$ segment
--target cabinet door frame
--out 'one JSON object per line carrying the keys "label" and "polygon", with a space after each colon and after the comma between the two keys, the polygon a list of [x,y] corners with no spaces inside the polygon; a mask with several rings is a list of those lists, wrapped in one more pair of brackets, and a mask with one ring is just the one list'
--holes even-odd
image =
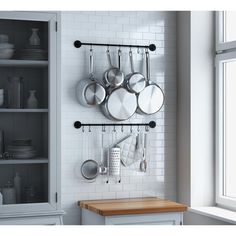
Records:
{"label": "cabinet door frame", "polygon": [[57,31],[57,24],[59,16],[59,12],[29,12],[7,11],[0,11],[0,19],[17,20],[33,21],[37,21],[48,22],[48,59],[49,63],[48,68],[48,84],[49,88],[48,90],[49,94],[48,111],[48,133],[49,137],[48,142],[48,161],[49,159],[48,168],[48,202],[42,203],[24,204],[20,204],[4,205],[0,206],[0,215],[2,216],[17,212],[17,213],[32,212],[46,212],[50,211],[61,210],[60,199],[60,145],[58,145],[58,140],[60,143],[60,124],[59,120],[60,116],[60,103],[56,100],[60,98],[59,88],[60,82],[60,72],[59,68],[58,63],[60,63],[60,43],[59,34]]}

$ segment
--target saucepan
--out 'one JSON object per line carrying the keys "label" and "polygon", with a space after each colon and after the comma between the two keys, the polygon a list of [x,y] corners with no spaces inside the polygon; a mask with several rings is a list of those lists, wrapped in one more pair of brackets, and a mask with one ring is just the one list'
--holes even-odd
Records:
{"label": "saucepan", "polygon": [[144,75],[138,72],[136,72],[134,71],[133,56],[132,52],[130,49],[129,54],[131,69],[131,73],[126,76],[125,81],[126,86],[128,90],[132,93],[139,93],[144,90],[144,89],[146,86],[146,79]]}
{"label": "saucepan", "polygon": [[150,56],[148,51],[147,49],[145,53],[146,61],[147,85],[144,90],[139,93],[137,97],[137,101],[138,105],[137,113],[141,114],[150,115],[155,113],[159,111],[163,105],[164,103],[164,94],[162,90],[157,84],[150,80]]}
{"label": "saucepan", "polygon": [[76,90],[76,96],[79,103],[84,106],[89,107],[94,107],[92,106],[100,105],[104,100],[106,96],[106,92],[104,86],[99,82],[97,80],[94,75],[93,68],[93,51],[94,50],[90,49],[90,53],[89,70],[89,79],[87,78],[80,80],[77,85]]}
{"label": "saucepan", "polygon": [[121,52],[122,51],[118,50],[118,67],[113,66],[111,60],[110,52],[109,49],[106,51],[109,65],[109,69],[105,71],[104,76],[104,82],[106,86],[107,87],[111,86],[112,87],[117,87],[121,85],[123,83],[124,79],[124,73],[121,71],[120,66],[120,60]]}

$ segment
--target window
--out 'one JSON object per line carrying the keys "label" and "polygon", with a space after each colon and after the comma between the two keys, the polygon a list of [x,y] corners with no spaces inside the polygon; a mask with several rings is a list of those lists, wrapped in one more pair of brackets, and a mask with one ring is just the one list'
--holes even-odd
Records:
{"label": "window", "polygon": [[236,12],[219,12],[216,16],[216,203],[221,206],[231,208],[236,210],[236,29],[233,25],[236,20]]}

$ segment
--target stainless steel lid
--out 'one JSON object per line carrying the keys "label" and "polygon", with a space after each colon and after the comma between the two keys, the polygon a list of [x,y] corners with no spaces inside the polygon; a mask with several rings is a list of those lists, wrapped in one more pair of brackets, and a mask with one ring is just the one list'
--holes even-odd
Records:
{"label": "stainless steel lid", "polygon": [[149,84],[138,96],[138,100],[139,108],[142,112],[147,114],[151,114],[155,113],[159,111],[163,105],[164,101],[164,95],[160,87],[155,84]]}
{"label": "stainless steel lid", "polygon": [[135,112],[137,108],[137,99],[135,94],[129,92],[124,88],[121,87],[113,91],[110,95],[107,101],[107,109],[109,113],[114,119],[119,120],[126,120],[130,118]]}
{"label": "stainless steel lid", "polygon": [[104,100],[106,95],[106,92],[103,86],[95,81],[91,83],[86,87],[84,94],[86,102],[90,105],[97,105],[101,104]]}
{"label": "stainless steel lid", "polygon": [[140,73],[135,73],[133,74],[132,74],[128,81],[129,85],[128,85],[131,91],[133,91],[135,93],[139,93],[144,90],[144,89],[146,85],[146,80],[144,76]]}

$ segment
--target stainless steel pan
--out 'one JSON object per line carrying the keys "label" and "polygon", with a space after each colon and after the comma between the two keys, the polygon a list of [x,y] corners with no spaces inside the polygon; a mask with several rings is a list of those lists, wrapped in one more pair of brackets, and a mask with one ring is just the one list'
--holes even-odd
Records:
{"label": "stainless steel pan", "polygon": [[104,103],[101,105],[101,109],[103,113],[108,119],[112,120],[121,121],[129,119],[135,112],[137,108],[137,99],[135,94],[128,91],[124,88],[120,87],[113,90],[108,91],[108,94],[106,98]]}
{"label": "stainless steel pan", "polygon": [[124,75],[122,71],[120,69],[120,64],[121,52],[122,51],[118,50],[118,61],[119,67],[114,67],[112,64],[111,59],[110,52],[111,51],[107,50],[107,54],[108,62],[110,67],[104,74],[104,82],[107,88],[108,87],[118,87],[123,84],[124,79]]}
{"label": "stainless steel pan", "polygon": [[126,86],[128,90],[132,93],[139,93],[145,89],[146,85],[146,79],[144,75],[138,72],[135,72],[134,70],[133,59],[133,55],[131,50],[130,49],[129,54],[131,69],[131,73],[126,76],[125,81]]}
{"label": "stainless steel pan", "polygon": [[94,50],[90,49],[90,53],[89,70],[89,79],[83,79],[78,82],[76,89],[76,96],[79,103],[84,106],[89,107],[100,105],[104,100],[106,96],[106,92],[105,89],[102,84],[97,81],[94,76],[93,67],[93,51]]}
{"label": "stainless steel pan", "polygon": [[137,98],[138,104],[138,106],[137,113],[142,114],[150,115],[155,113],[159,111],[163,105],[164,103],[164,94],[161,88],[155,83],[151,81],[150,80],[150,61],[149,52],[147,51],[145,52],[146,58],[146,63],[147,81],[147,85],[145,89],[141,92],[139,93]]}

